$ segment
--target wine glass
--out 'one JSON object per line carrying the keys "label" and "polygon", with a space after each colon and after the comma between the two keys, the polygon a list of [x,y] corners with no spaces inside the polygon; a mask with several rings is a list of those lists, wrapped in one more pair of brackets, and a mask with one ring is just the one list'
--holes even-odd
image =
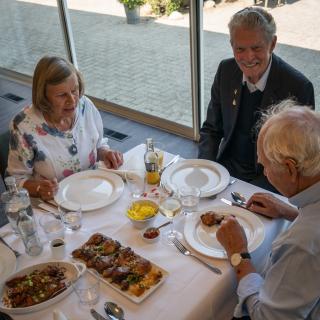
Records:
{"label": "wine glass", "polygon": [[170,230],[165,233],[164,233],[162,238],[164,243],[168,245],[174,245],[172,241],[175,237],[176,238],[180,240],[182,239],[182,234],[178,231],[174,229],[174,217],[180,213],[182,208],[181,203],[179,199],[175,194],[171,195],[165,195],[161,194],[159,198],[159,209],[160,213],[166,217],[171,220],[170,229]]}

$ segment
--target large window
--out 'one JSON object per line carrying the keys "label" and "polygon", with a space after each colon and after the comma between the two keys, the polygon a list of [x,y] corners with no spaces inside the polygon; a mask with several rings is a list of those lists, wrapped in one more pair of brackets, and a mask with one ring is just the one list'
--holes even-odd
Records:
{"label": "large window", "polygon": [[0,41],[1,50],[0,51],[0,67],[28,75],[32,75],[37,61],[44,55],[56,55],[65,56],[65,52],[56,0],[50,0],[39,1],[35,0],[26,1],[11,0],[0,0],[0,30],[1,34]]}
{"label": "large window", "polygon": [[[320,28],[318,28],[320,18],[319,1],[309,0],[291,1],[284,5],[276,6],[277,2],[269,0],[267,9],[273,16],[277,25],[277,32],[278,42],[274,52],[287,62],[307,76],[314,85],[316,102],[316,110],[320,111],[320,36]],[[238,1],[233,3],[227,3],[219,5],[214,8],[203,8],[204,39],[203,43],[204,57],[204,108],[203,112],[205,115],[210,99],[210,91],[219,62],[222,60],[233,56],[229,40],[228,22],[232,15],[243,8],[245,4],[250,6],[253,2]],[[258,4],[264,7],[264,0]]]}
{"label": "large window", "polygon": [[192,126],[190,68],[190,58],[189,21],[187,15],[179,20],[171,20],[167,17],[157,18],[146,14],[141,10],[140,24],[127,24],[124,8],[117,0],[90,0],[90,7],[83,2],[67,0],[73,33],[79,68],[84,74],[86,82],[87,94],[91,95],[115,104],[191,127]]}
{"label": "large window", "polygon": [[[35,65],[39,58],[46,54],[70,57],[69,53],[74,48],[77,64],[84,75],[87,95],[97,98],[95,102],[107,110],[121,114],[190,137],[196,137],[198,127],[197,106],[202,105],[201,114],[205,116],[210,96],[210,90],[218,65],[221,60],[232,56],[227,25],[231,15],[246,5],[251,5],[254,1],[221,1],[213,8],[207,0],[202,10],[202,0],[184,0],[184,6],[181,14],[159,17],[141,8],[141,20],[139,24],[127,24],[124,7],[116,0],[0,0],[0,68],[12,70],[22,74],[32,75]],[[276,6],[277,1],[270,0],[268,9],[275,18],[278,28],[278,42],[275,52],[285,60],[306,75],[314,84],[317,104],[320,111],[320,30],[318,26],[320,15],[318,1],[314,0],[291,1],[282,6]],[[68,18],[66,24],[60,22],[57,3],[66,5]],[[71,26],[73,38],[63,31],[65,26]],[[64,39],[71,40],[72,45],[66,51]],[[198,27],[202,26],[201,17],[203,22],[203,34]],[[262,7],[265,2],[258,2]]]}

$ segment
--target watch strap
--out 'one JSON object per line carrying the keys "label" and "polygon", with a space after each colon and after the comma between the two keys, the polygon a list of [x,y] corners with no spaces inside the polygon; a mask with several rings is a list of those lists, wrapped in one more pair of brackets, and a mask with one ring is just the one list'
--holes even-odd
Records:
{"label": "watch strap", "polygon": [[244,259],[251,259],[251,256],[249,252],[242,252],[244,253],[240,253],[241,257]]}

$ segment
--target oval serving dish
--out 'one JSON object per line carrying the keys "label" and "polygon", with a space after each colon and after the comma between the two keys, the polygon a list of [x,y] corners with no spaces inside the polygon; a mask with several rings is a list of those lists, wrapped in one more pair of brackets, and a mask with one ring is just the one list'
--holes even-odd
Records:
{"label": "oval serving dish", "polygon": [[[12,314],[21,314],[33,312],[41,310],[59,301],[65,297],[70,294],[73,289],[71,283],[77,280],[80,275],[86,270],[85,264],[81,263],[72,263],[64,261],[52,261],[50,262],[42,263],[24,268],[8,277],[1,285],[0,292],[1,299],[0,302],[0,311]],[[42,270],[49,266],[58,266],[64,268],[65,282],[67,287],[65,290],[49,299],[40,303],[27,307],[9,307],[3,304],[3,300],[6,296],[7,289],[8,287],[4,284],[8,281],[14,278],[21,276],[28,275],[36,270]]]}

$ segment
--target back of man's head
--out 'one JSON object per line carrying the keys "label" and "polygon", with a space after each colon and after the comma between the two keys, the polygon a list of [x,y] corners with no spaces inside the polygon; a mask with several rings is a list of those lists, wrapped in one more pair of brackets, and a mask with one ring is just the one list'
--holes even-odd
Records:
{"label": "back of man's head", "polygon": [[248,7],[241,10],[234,14],[231,19],[228,25],[230,34],[232,40],[234,30],[237,28],[243,28],[255,30],[257,29],[261,30],[265,38],[268,42],[272,41],[276,33],[276,25],[272,15],[265,10],[259,7]]}
{"label": "back of man's head", "polygon": [[262,120],[264,123],[260,132],[263,133],[263,150],[266,157],[280,170],[284,168],[283,165],[284,159],[291,159],[295,164],[295,166],[300,174],[305,177],[312,177],[320,175],[320,114],[312,110],[306,106],[299,106],[294,100],[285,100],[271,109],[268,113],[264,115]]}

